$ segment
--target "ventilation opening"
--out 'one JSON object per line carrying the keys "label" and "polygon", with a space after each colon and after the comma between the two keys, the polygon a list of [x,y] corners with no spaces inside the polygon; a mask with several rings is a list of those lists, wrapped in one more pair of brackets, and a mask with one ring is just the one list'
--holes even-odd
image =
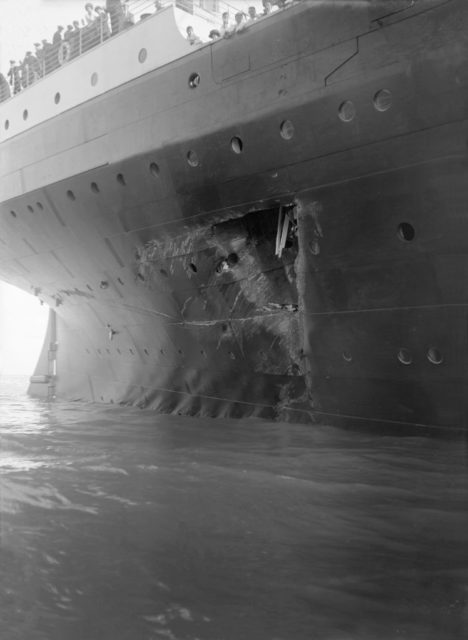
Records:
{"label": "ventilation opening", "polygon": [[280,134],[283,139],[288,140],[292,139],[295,131],[293,123],[290,120],[286,120],[281,123],[280,128]]}
{"label": "ventilation opening", "polygon": [[149,165],[150,174],[151,173],[154,177],[158,177],[160,173],[160,169],[157,163],[153,162]]}
{"label": "ventilation opening", "polygon": [[427,355],[427,357],[429,361],[433,364],[438,365],[442,364],[443,360],[443,356],[440,350],[434,347],[432,347],[428,350]]}
{"label": "ventilation opening", "polygon": [[406,348],[401,348],[398,353],[398,359],[401,363],[405,365],[409,365],[413,363],[413,358],[410,350]]}
{"label": "ventilation opening", "polygon": [[197,73],[193,73],[189,76],[189,80],[188,83],[190,88],[195,88],[199,86],[200,82],[200,75]]}
{"label": "ventilation opening", "polygon": [[398,235],[401,240],[407,242],[411,242],[415,237],[415,229],[411,224],[406,222],[401,222],[398,227]]}
{"label": "ventilation opening", "polygon": [[231,148],[234,153],[238,154],[242,153],[243,149],[243,142],[241,138],[236,136],[231,139]]}
{"label": "ventilation opening", "polygon": [[198,156],[196,152],[192,150],[190,150],[187,154],[187,161],[189,165],[193,167],[197,167],[199,164],[199,160]]}

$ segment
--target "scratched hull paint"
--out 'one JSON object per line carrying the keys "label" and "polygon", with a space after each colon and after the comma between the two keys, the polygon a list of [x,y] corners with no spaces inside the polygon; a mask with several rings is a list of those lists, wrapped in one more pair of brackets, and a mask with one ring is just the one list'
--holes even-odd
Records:
{"label": "scratched hull paint", "polygon": [[368,435],[330,428],[255,420],[211,420],[161,415],[135,409],[78,403],[45,404],[10,392],[3,377],[0,381],[1,536],[0,541],[0,635],[3,640],[155,640],[162,637],[172,640],[302,640],[306,638],[379,640],[463,640],[468,634],[467,586],[468,556],[466,543],[468,486],[466,446],[433,438]]}
{"label": "scratched hull paint", "polygon": [[[1,144],[25,187],[2,204],[2,275],[10,281],[33,291],[52,306],[57,314],[52,350],[48,337],[35,374],[52,376],[49,385],[33,384],[30,392],[99,402],[132,404],[168,413],[221,417],[247,417],[344,424],[404,432],[415,430],[452,432],[467,427],[467,249],[466,184],[468,8],[462,0],[404,2],[303,2],[274,15],[237,36],[205,47],[67,111]],[[195,71],[201,80],[194,88],[187,81]]]}

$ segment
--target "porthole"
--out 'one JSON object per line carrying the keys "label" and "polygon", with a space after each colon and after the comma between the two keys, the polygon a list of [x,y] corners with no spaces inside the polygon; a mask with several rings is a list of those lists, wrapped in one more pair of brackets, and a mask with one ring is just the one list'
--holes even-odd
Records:
{"label": "porthole", "polygon": [[435,348],[436,347],[431,347],[430,349],[429,347],[427,354],[428,361],[435,365],[440,365],[443,361],[443,356],[439,349]]}
{"label": "porthole", "polygon": [[7,120],[5,120],[4,126],[5,130],[8,130],[9,129],[9,125],[10,125],[8,118]]}
{"label": "porthole", "polygon": [[36,205],[38,209],[42,211],[44,208],[41,202],[36,202]]}
{"label": "porthole", "polygon": [[231,148],[234,153],[238,154],[242,153],[243,149],[243,142],[241,138],[236,136],[231,139]]}
{"label": "porthole", "polygon": [[145,347],[144,352],[146,355],[149,355],[149,352]]}
{"label": "porthole", "polygon": [[61,94],[58,92],[57,92],[54,97],[54,100],[55,104],[59,104],[59,103],[61,99]]}
{"label": "porthole", "polygon": [[108,281],[104,281],[104,280],[100,282],[100,285],[99,285],[101,289],[106,289],[110,286],[109,285]]}
{"label": "porthole", "polygon": [[124,177],[122,173],[118,173],[116,177],[117,181],[120,185],[125,186],[126,184],[125,178]]}
{"label": "porthole", "polygon": [[74,191],[68,190],[67,193],[67,197],[71,200],[73,201],[77,199],[76,198],[73,192]]}
{"label": "porthole", "polygon": [[405,242],[410,242],[414,239],[415,235],[415,229],[410,223],[404,222],[399,224],[398,229],[398,235],[401,240]]}
{"label": "porthole", "polygon": [[143,48],[139,51],[138,58],[138,59],[140,63],[144,63],[146,61],[147,57],[147,50],[144,48]]}
{"label": "porthole", "polygon": [[339,108],[338,113],[340,119],[344,122],[350,122],[355,118],[356,112],[354,104],[352,101],[347,100],[342,103]]}
{"label": "porthole", "polygon": [[168,277],[168,275],[167,271],[163,268],[161,268],[160,271],[161,275],[165,276],[163,277]]}
{"label": "porthole", "polygon": [[198,270],[196,266],[194,263],[190,263],[189,266],[191,270],[192,270],[195,274]]}
{"label": "porthole", "polygon": [[97,194],[100,191],[99,187],[96,182],[92,182],[90,186],[92,192]]}
{"label": "porthole", "polygon": [[29,212],[33,213],[34,211],[33,207],[30,205],[28,205],[27,208]]}
{"label": "porthole", "polygon": [[17,216],[16,212],[13,210],[10,211],[11,216],[16,218]]}
{"label": "porthole", "polygon": [[384,89],[377,92],[374,96],[373,100],[374,106],[377,111],[382,112],[387,111],[392,105],[392,95],[390,91],[386,89]]}
{"label": "porthole", "polygon": [[158,164],[154,162],[152,162],[149,166],[150,173],[155,177],[158,177],[160,173],[160,169]]}
{"label": "porthole", "polygon": [[195,167],[199,166],[199,160],[198,156],[196,152],[192,150],[190,150],[187,154],[187,160],[190,166]]}
{"label": "porthole", "polygon": [[405,365],[409,365],[413,362],[413,358],[410,350],[406,348],[400,348],[400,349],[397,356],[399,361],[400,362]]}
{"label": "porthole", "polygon": [[351,353],[349,351],[345,350],[342,353],[342,357],[344,361],[348,363],[352,362],[353,358]]}
{"label": "porthole", "polygon": [[195,88],[199,86],[200,82],[200,75],[197,73],[193,73],[189,76],[189,80],[188,83],[190,88]]}
{"label": "porthole", "polygon": [[91,76],[91,77],[90,81],[92,86],[96,86],[98,82],[98,74],[95,72],[93,72]]}
{"label": "porthole", "polygon": [[283,139],[288,140],[292,139],[295,131],[293,123],[289,120],[285,120],[281,123],[280,128],[280,134]]}
{"label": "porthole", "polygon": [[23,120],[27,120],[29,113],[28,115],[28,111],[26,108],[23,112]]}
{"label": "porthole", "polygon": [[178,349],[178,351],[179,355],[183,355],[183,353],[182,349]]}

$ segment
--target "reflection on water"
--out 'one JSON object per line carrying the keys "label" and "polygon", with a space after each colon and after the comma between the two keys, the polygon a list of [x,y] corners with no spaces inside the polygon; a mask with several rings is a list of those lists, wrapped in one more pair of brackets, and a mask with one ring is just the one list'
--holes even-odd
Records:
{"label": "reflection on water", "polygon": [[465,639],[468,635],[468,482],[466,450],[462,443],[413,438],[402,439],[349,433],[326,427],[170,417],[129,409],[73,404],[46,405],[17,395],[0,379],[0,598],[0,639],[5,640],[310,640]]}

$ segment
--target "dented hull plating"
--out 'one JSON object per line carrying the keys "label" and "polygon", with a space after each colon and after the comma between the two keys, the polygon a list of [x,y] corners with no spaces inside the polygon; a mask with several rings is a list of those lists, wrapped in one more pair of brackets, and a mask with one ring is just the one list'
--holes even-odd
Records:
{"label": "dented hull plating", "polygon": [[2,143],[2,156],[10,158],[11,172],[22,176],[22,192],[3,201],[1,274],[7,281],[32,290],[53,308],[57,326],[48,335],[35,375],[50,375],[50,384],[33,383],[32,393],[45,389],[61,398],[133,404],[166,412],[213,416],[256,416],[377,428],[457,430],[466,428],[468,262],[467,171],[468,8],[459,0],[411,2],[300,3],[229,39],[207,46],[68,111]]}

